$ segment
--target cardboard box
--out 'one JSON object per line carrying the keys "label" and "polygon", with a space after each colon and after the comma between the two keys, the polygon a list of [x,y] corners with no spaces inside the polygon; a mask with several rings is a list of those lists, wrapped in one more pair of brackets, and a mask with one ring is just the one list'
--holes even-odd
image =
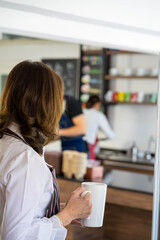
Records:
{"label": "cardboard box", "polygon": [[87,171],[85,177],[85,179],[94,180],[102,180],[103,176],[104,168],[103,166],[94,166],[90,167],[87,167]]}

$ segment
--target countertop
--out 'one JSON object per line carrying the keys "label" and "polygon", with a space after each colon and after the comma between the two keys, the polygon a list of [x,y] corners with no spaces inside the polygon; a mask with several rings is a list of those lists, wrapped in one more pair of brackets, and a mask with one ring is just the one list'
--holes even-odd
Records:
{"label": "countertop", "polygon": [[104,167],[108,169],[112,169],[128,171],[135,172],[152,175],[154,174],[154,161],[155,161],[154,157],[150,160],[142,159],[138,159],[135,161],[133,161],[131,157],[127,156],[128,155],[124,153],[126,152],[121,151],[107,150],[101,150],[99,154],[97,155],[97,159],[99,159],[101,160]]}

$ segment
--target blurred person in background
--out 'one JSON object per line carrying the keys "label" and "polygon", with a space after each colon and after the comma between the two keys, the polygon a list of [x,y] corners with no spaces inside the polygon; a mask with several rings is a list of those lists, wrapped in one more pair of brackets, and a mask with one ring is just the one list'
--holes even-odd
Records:
{"label": "blurred person in background", "polygon": [[89,151],[89,158],[92,159],[96,159],[96,155],[95,150],[98,143],[98,131],[100,128],[105,135],[106,135],[106,139],[114,139],[115,135],[109,123],[107,118],[104,113],[100,112],[101,103],[100,98],[96,95],[91,95],[87,102],[86,103],[86,107],[84,110],[84,114],[86,119],[87,125],[87,130],[84,139],[87,142]]}
{"label": "blurred person in background", "polygon": [[62,116],[60,120],[60,127],[59,134],[61,137],[61,141],[62,151],[67,150],[73,150],[81,152],[86,152],[86,147],[83,138],[86,132],[86,121],[83,113],[81,107],[80,101],[74,98],[75,97],[65,95],[64,98],[63,104],[63,108],[64,108]]}
{"label": "blurred person in background", "polygon": [[80,225],[80,221],[76,219],[88,217],[91,211],[90,193],[82,197],[81,195],[86,189],[81,187],[75,190],[71,195],[66,205],[60,210],[59,194],[59,190],[55,175],[55,171],[50,171],[44,159],[43,152],[43,147],[48,143],[57,137],[59,129],[59,121],[62,114],[63,94],[63,82],[59,75],[46,65],[40,62],[25,61],[16,65],[9,74],[2,95],[0,115],[0,230],[0,239],[5,240],[65,240],[67,232],[65,226],[74,223]]}

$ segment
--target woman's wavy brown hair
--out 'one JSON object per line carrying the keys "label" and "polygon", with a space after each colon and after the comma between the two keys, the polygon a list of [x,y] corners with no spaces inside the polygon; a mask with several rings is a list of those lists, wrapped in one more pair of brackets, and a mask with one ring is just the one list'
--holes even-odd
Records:
{"label": "woman's wavy brown hair", "polygon": [[18,123],[22,135],[26,141],[37,153],[41,155],[43,150],[43,146],[50,142],[57,136],[59,128],[59,121],[62,113],[63,95],[63,82],[59,75],[50,68],[45,64],[40,62],[24,61],[15,66],[10,72],[6,82],[5,87],[3,91],[1,100],[0,121],[0,138],[2,138],[4,134],[5,129],[13,122]]}

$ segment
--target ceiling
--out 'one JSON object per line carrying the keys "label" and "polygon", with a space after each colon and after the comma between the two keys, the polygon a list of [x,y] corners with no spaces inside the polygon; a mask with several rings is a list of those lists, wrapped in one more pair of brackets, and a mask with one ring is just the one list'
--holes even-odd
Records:
{"label": "ceiling", "polygon": [[140,51],[141,52],[149,52],[158,53],[160,50],[160,1],[154,0],[111,0],[83,0],[79,1],[71,0],[20,0],[10,0],[8,1],[0,0],[0,31],[4,33],[32,37],[41,38],[87,44],[104,47],[116,48]]}

